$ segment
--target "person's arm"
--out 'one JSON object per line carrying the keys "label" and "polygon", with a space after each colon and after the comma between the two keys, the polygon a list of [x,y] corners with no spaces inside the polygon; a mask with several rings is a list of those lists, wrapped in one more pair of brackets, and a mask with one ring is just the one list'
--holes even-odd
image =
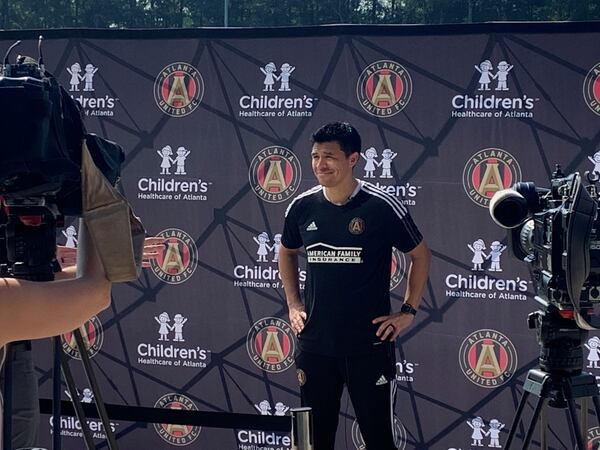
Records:
{"label": "person's arm", "polygon": [[[408,273],[407,282],[407,286],[404,298],[404,302],[409,304],[418,311],[428,277],[431,255],[426,243],[422,240],[414,249],[407,253],[410,257],[411,261]],[[380,324],[376,334],[382,341],[387,340],[394,341],[402,331],[411,325],[414,319],[414,314],[398,313],[378,317],[373,320],[374,324]]]}
{"label": "person's arm", "polygon": [[[56,254],[56,258],[61,267],[61,271],[55,273],[55,280],[65,280],[77,277],[76,276],[77,249],[64,246],[57,245]],[[151,261],[157,259],[164,249],[166,238],[155,236],[145,238],[144,243],[142,261],[142,267],[147,268],[151,267]]]}
{"label": "person's arm", "polygon": [[281,244],[279,254],[279,270],[285,293],[289,312],[290,323],[295,334],[299,334],[303,330],[305,321],[307,317],[303,303],[301,299],[300,293],[298,271],[298,249],[289,249]]}
{"label": "person's arm", "polygon": [[61,334],[77,328],[91,317],[109,306],[111,283],[106,279],[103,267],[83,221],[81,220],[79,253],[78,257],[77,278],[63,281],[45,282],[33,282],[16,279],[0,279],[0,345],[16,340],[42,338]]}

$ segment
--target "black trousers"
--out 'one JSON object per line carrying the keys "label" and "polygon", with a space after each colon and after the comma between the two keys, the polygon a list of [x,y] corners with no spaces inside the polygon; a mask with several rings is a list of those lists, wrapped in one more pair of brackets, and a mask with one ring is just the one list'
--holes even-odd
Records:
{"label": "black trousers", "polygon": [[344,385],[347,387],[365,445],[367,450],[395,450],[393,416],[395,389],[395,356],[393,347],[386,343],[374,348],[372,352],[365,355],[342,357],[333,357],[300,351],[295,359],[300,387],[302,405],[313,408],[313,426],[315,450],[334,450],[336,433],[340,409],[340,403]]}

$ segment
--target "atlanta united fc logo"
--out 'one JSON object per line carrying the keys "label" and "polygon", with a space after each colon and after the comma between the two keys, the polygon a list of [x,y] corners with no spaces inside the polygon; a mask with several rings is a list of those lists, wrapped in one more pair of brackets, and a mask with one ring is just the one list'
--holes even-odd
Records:
{"label": "atlanta united fc logo", "polygon": [[600,427],[594,427],[588,430],[587,438],[588,444],[587,450],[591,450],[600,448]]}
{"label": "atlanta united fc logo", "polygon": [[589,108],[596,114],[600,116],[600,61],[589,71],[585,78],[583,86],[583,93],[584,99]]}
{"label": "atlanta united fc logo", "polygon": [[[103,331],[101,323],[97,316],[93,316],[90,320],[86,321],[79,329],[81,333],[85,347],[90,358],[94,357],[98,353],[102,346],[103,342]],[[61,335],[62,350],[69,356],[74,359],[81,360],[81,355],[78,346],[77,346],[74,332],[69,332]]]}
{"label": "atlanta united fc logo", "polygon": [[188,280],[194,272],[197,266],[198,254],[197,248],[193,239],[189,234],[179,229],[174,228],[170,228],[159,232],[156,236],[166,238],[165,247],[155,260],[151,260],[151,265],[152,271],[156,277],[165,282],[171,284],[179,284]]}
{"label": "atlanta united fc logo", "polygon": [[[154,424],[155,430],[161,438],[170,444],[177,446],[185,446],[190,444],[198,438],[201,430],[200,426],[181,425],[171,424]],[[181,394],[170,393],[164,395],[155,403],[154,407],[177,410],[198,411],[198,409],[194,402],[186,396]]]}
{"label": "atlanta united fc logo", "polygon": [[301,166],[295,154],[290,150],[284,147],[276,146],[271,146],[263,149],[255,156],[251,162],[249,170],[249,179],[252,190],[261,199],[269,203],[280,203],[288,200],[297,190],[301,181]]}
{"label": "atlanta united fc logo", "polygon": [[472,201],[482,207],[488,208],[490,200],[497,191],[508,188],[515,183],[521,181],[521,169],[516,159],[509,153],[504,150],[496,148],[488,148],[479,151],[472,156],[464,167],[463,176],[463,185],[467,194]]}
{"label": "atlanta united fc logo", "polygon": [[246,345],[248,354],[254,364],[262,370],[272,373],[277,373],[282,372],[291,367],[294,362],[293,356],[295,349],[295,339],[290,326],[285,320],[274,317],[266,317],[256,322],[248,332]]}
{"label": "atlanta united fc logo", "polygon": [[394,61],[388,60],[382,60],[373,63],[363,70],[359,77],[357,84],[357,94],[358,100],[361,105],[369,114],[383,118],[393,116],[402,110],[408,103],[412,94],[412,81],[410,76],[406,69],[400,64]]}
{"label": "atlanta united fc logo", "polygon": [[204,94],[204,81],[199,71],[190,64],[182,62],[175,62],[163,68],[155,80],[154,87],[154,96],[157,106],[166,114],[173,117],[182,117],[187,115],[194,111],[199,105]]}
{"label": "atlanta united fc logo", "polygon": [[496,388],[506,383],[514,374],[517,367],[517,354],[514,345],[504,334],[492,329],[482,329],[471,333],[462,343],[459,352],[459,361],[461,369],[466,377],[476,385],[486,388]]}
{"label": "atlanta united fc logo", "polygon": [[406,260],[405,255],[394,247],[392,249],[391,268],[390,287],[390,291],[394,290],[401,282],[405,276],[406,266]]}

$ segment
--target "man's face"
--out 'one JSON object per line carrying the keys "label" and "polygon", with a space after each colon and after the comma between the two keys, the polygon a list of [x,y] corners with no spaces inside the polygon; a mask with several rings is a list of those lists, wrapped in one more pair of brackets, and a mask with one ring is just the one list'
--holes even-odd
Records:
{"label": "man's face", "polygon": [[311,154],[313,171],[320,185],[327,187],[335,187],[352,177],[352,169],[356,163],[358,158],[359,153],[354,153],[349,156],[346,155],[337,142],[325,142],[321,143],[314,143]]}

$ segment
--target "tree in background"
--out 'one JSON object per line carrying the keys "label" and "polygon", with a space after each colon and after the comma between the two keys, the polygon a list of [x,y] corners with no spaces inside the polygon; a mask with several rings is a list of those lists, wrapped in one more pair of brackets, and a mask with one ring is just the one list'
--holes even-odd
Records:
{"label": "tree in background", "polygon": [[[545,21],[600,20],[600,0],[229,0],[229,25],[237,27],[316,25],[336,23],[387,24],[433,24],[499,21]],[[81,28],[170,28],[223,26],[224,0],[0,0],[0,29],[34,29],[76,27]]]}

